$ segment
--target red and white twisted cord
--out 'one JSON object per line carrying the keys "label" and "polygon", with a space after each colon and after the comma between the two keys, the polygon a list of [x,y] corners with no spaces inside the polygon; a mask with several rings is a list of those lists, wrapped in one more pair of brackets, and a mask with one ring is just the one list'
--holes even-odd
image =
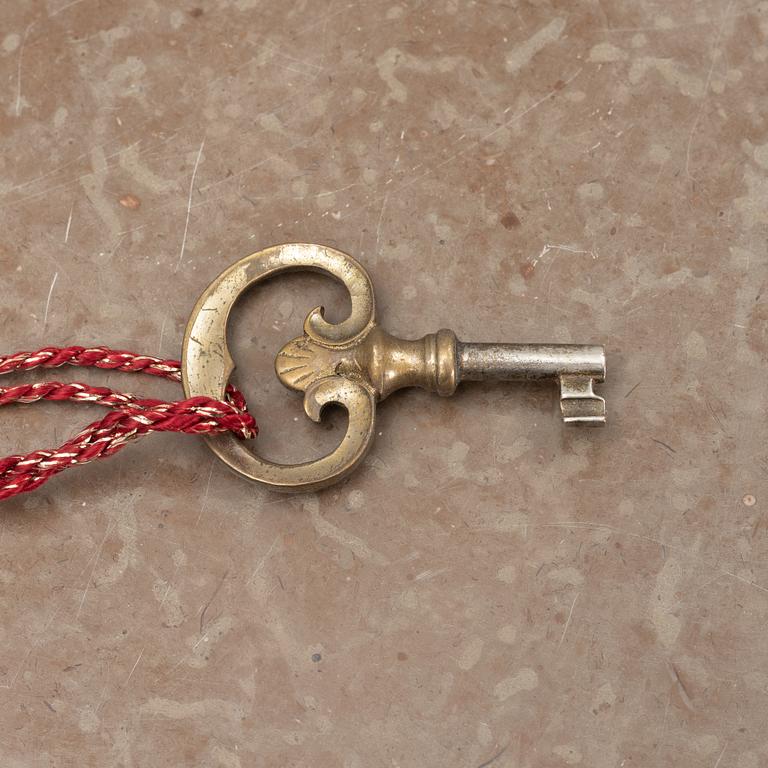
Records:
{"label": "red and white twisted cord", "polygon": [[[45,382],[0,388],[0,406],[15,403],[32,403],[43,399],[98,404],[113,410],[107,416],[89,425],[57,449],[35,451],[26,455],[13,455],[0,460],[0,500],[33,490],[64,469],[114,454],[131,440],[154,431],[167,431],[201,435],[230,431],[242,439],[254,438],[258,429],[241,393],[228,385],[224,401],[201,396],[179,401],[140,398],[104,387],[95,387],[80,383]],[[181,382],[180,362],[101,347],[65,347],[49,347],[33,352],[22,352],[0,358],[0,374],[31,370],[38,367],[53,368],[64,366],[90,367],[127,372],[141,372]]]}

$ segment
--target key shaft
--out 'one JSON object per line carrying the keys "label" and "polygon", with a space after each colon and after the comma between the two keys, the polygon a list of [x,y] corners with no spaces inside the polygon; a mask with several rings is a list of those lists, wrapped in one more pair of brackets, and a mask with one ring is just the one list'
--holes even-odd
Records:
{"label": "key shaft", "polygon": [[457,342],[457,352],[459,380],[464,381],[500,380],[517,381],[557,380],[564,375],[579,375],[588,376],[598,381],[603,381],[605,377],[605,356],[603,347],[598,345],[552,344],[471,343]]}

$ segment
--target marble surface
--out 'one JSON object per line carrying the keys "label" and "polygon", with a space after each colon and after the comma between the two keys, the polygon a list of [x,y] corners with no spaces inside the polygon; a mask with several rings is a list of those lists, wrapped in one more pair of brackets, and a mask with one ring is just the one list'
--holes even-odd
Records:
{"label": "marble surface", "polygon": [[[598,342],[607,346],[609,426],[600,432],[563,428],[553,388],[476,384],[445,400],[417,391],[398,393],[380,407],[380,436],[365,466],[343,484],[312,496],[277,497],[230,474],[199,440],[181,436],[151,436],[113,459],[70,472],[0,508],[0,750],[2,768],[201,766],[208,768],[558,768],[562,766],[756,768],[768,763],[768,435],[766,369],[768,346],[768,3],[745,0],[647,0],[366,2],[7,0],[0,2],[0,316],[4,353],[49,344],[96,343],[177,357],[189,309],[208,282],[235,258],[279,241],[324,242],[360,257],[376,281],[379,319],[393,332],[414,337],[447,325],[467,340]],[[237,309],[232,334],[238,378],[261,424],[261,453],[283,460],[301,460],[332,446],[344,427],[339,413],[316,427],[272,374],[272,357],[319,302],[342,318],[344,293],[318,276],[292,276],[253,292]],[[44,403],[3,411],[0,455],[54,445],[98,412],[84,407]],[[179,392],[171,384],[94,372],[88,380],[171,397]]]}

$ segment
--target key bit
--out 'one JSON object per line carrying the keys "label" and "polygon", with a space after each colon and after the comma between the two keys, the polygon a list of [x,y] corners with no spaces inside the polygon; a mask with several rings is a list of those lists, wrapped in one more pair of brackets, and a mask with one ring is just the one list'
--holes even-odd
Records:
{"label": "key bit", "polygon": [[287,244],[272,247],[242,259],[219,276],[201,296],[188,323],[183,350],[183,380],[187,396],[222,397],[234,366],[226,342],[227,321],[232,304],[250,286],[280,272],[303,269],[326,272],[344,284],[350,292],[352,308],[349,318],[334,325],[325,320],[321,306],[309,312],[302,335],[288,342],[277,354],[274,370],[287,387],[304,393],[304,410],[310,418],[319,422],[323,407],[331,402],[342,405],[349,413],[347,431],[339,446],[325,457],[301,464],[277,464],[261,458],[229,433],[206,438],[213,451],[237,472],[276,490],[298,491],[320,489],[346,476],[361,462],[375,435],[376,404],[401,387],[417,386],[449,397],[462,381],[494,380],[525,381],[553,380],[559,384],[561,414],[567,424],[599,425],[605,424],[605,400],[594,392],[594,384],[605,380],[605,355],[602,345],[469,343],[459,341],[453,331],[444,329],[415,340],[403,340],[390,335],[375,322],[374,296],[370,278],[361,265],[351,257],[333,248],[308,244]]}
{"label": "key bit", "polygon": [[560,407],[564,422],[598,426],[605,424],[605,400],[593,392],[593,383],[605,381],[605,349],[598,345],[554,344],[482,344],[457,342],[458,380],[489,380],[529,381],[554,380],[560,384]]}

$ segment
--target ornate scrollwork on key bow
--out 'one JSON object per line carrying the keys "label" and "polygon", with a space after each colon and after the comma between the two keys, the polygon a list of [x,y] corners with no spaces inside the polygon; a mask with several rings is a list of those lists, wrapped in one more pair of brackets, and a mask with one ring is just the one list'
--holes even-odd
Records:
{"label": "ornate scrollwork on key bow", "polygon": [[[253,254],[237,262],[214,281],[197,302],[186,329],[183,348],[183,383],[188,396],[203,395],[219,396],[223,394],[234,367],[226,342],[227,324],[231,308],[242,293],[251,286],[282,272],[305,270],[324,272],[345,285],[351,297],[351,312],[348,318],[337,324],[326,322],[321,306],[311,310],[304,324],[305,338],[331,358],[334,351],[348,348],[367,334],[374,324],[374,296],[369,276],[355,259],[333,248],[309,244],[287,244],[273,247]],[[288,369],[286,375],[295,374],[293,388],[304,390],[304,410],[311,419],[319,422],[323,407],[333,402],[345,408],[349,416],[346,433],[336,449],[321,458],[298,464],[279,464],[261,458],[233,436],[226,434],[206,439],[212,450],[234,470],[275,490],[314,490],[333,483],[348,474],[364,457],[374,436],[376,394],[362,379],[327,367],[315,375],[307,369],[305,353],[299,350],[296,360],[278,357],[278,364]]]}

